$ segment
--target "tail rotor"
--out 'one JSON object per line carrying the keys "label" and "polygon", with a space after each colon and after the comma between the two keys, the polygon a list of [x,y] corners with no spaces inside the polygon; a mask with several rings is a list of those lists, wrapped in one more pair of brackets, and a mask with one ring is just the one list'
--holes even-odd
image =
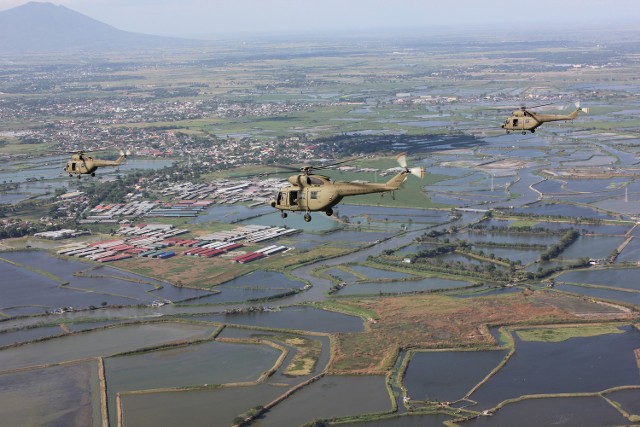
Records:
{"label": "tail rotor", "polygon": [[410,173],[419,178],[422,179],[424,178],[424,168],[422,167],[416,167],[408,168],[406,157],[406,153],[401,153],[396,156],[396,160],[397,160],[399,165],[408,173]]}

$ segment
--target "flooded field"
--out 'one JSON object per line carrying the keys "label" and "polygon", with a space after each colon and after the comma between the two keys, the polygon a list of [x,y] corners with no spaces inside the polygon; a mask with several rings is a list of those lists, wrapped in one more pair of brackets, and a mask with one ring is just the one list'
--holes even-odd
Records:
{"label": "flooded field", "polygon": [[273,208],[267,205],[255,207],[252,208],[241,205],[233,204],[235,205],[214,205],[190,221],[191,224],[199,224],[214,221],[218,221],[228,223],[233,223],[266,214],[273,213]]}
{"label": "flooded field", "polygon": [[596,288],[593,287],[564,284],[555,285],[557,290],[571,292],[577,294],[602,299],[609,301],[633,304],[636,305],[640,305],[640,292],[634,292],[622,289],[620,290]]}
{"label": "flooded field", "polygon": [[2,416],[2,424],[9,426],[31,426],[40,425],[63,426],[93,426],[97,427],[101,425],[100,401],[100,395],[98,383],[98,365],[95,361],[54,366],[27,371],[0,374],[0,412]]}
{"label": "flooded field", "polygon": [[[176,426],[189,427],[211,426],[216,427],[227,427],[233,425],[234,418],[257,406],[263,406],[285,392],[286,388],[264,384],[256,386],[219,388],[215,389],[141,394],[127,394],[122,397],[123,413],[123,426],[128,427],[170,425]],[[184,409],[189,407],[189,416],[185,416]]]}
{"label": "flooded field", "polygon": [[193,386],[205,384],[221,384],[235,382],[249,382],[257,380],[262,373],[272,367],[280,354],[279,350],[266,345],[244,344],[237,344],[214,341],[183,347],[128,356],[110,357],[105,360],[106,373],[111,391],[135,390]]}
{"label": "flooded field", "polygon": [[475,409],[481,410],[492,408],[504,400],[532,394],[582,393],[595,393],[615,387],[640,384],[640,379],[634,354],[640,338],[640,332],[631,326],[620,327],[621,333],[613,333],[587,337],[576,337],[557,342],[524,341],[515,335],[515,352],[505,365],[487,382],[478,388],[469,398],[479,403]]}
{"label": "flooded field", "polygon": [[580,217],[596,219],[616,219],[610,215],[591,208],[559,203],[549,203],[539,202],[530,205],[525,208],[513,209],[517,212],[528,213],[540,215],[554,215],[564,217]]}
{"label": "flooded field", "polygon": [[601,259],[606,258],[612,254],[626,239],[624,236],[601,236],[581,235],[578,239],[562,252],[557,258],[566,260],[575,259],[586,257],[596,259]]}
{"label": "flooded field", "polygon": [[540,255],[543,251],[539,249],[523,249],[503,248],[474,246],[474,250],[483,250],[487,255],[493,254],[497,258],[503,258],[514,261],[520,261],[524,265],[531,263],[539,259]]}
{"label": "flooded field", "polygon": [[239,221],[239,225],[248,224],[263,225],[275,227],[284,227],[300,229],[313,232],[324,232],[336,229],[341,228],[340,223],[328,217],[322,212],[315,212],[312,216],[313,220],[308,223],[304,221],[302,213],[290,213],[287,218],[281,218],[280,213],[271,208],[273,212],[265,214],[259,217],[249,220]]}
{"label": "flooded field", "polygon": [[622,288],[636,290],[640,291],[640,283],[636,282],[640,270],[635,268],[624,268],[616,269],[610,268],[608,269],[591,269],[575,271],[564,273],[558,276],[557,280],[563,282],[589,284],[598,285],[616,288]]}
{"label": "flooded field", "polygon": [[466,240],[472,243],[492,242],[497,243],[516,244],[533,245],[531,244],[544,245],[549,245],[558,242],[558,236],[551,234],[531,234],[511,233],[484,231],[474,231],[476,230],[457,233],[454,237],[461,240]]}
{"label": "flooded field", "polygon": [[350,265],[348,268],[353,271],[370,279],[398,279],[407,278],[411,276],[409,274],[387,270],[384,270],[361,265]]}
{"label": "flooded field", "polygon": [[0,347],[20,343],[26,342],[52,336],[61,335],[65,332],[60,326],[52,326],[50,327],[46,327],[26,329],[14,331],[9,331],[0,333]]}
{"label": "flooded field", "polygon": [[412,400],[428,401],[453,402],[463,398],[477,384],[493,370],[506,355],[507,351],[489,351],[475,352],[453,351],[414,352],[404,377],[404,383],[408,394]]}
{"label": "flooded field", "polygon": [[217,293],[211,295],[194,299],[185,304],[217,304],[235,302],[253,301],[287,294],[294,290],[301,290],[305,285],[305,283],[292,279],[281,273],[268,271],[259,270],[239,277],[216,286],[212,289]]}
{"label": "flooded field", "polygon": [[213,326],[192,325],[181,323],[157,323],[126,326],[103,329],[88,333],[82,333],[65,336],[51,340],[36,342],[2,350],[0,354],[0,365],[3,371],[37,365],[49,364],[72,360],[102,356],[107,356],[135,350],[146,347],[162,345],[174,342],[179,342],[206,338],[217,329]]}
{"label": "flooded field", "polygon": [[391,409],[391,402],[385,386],[385,378],[381,376],[326,376],[307,386],[270,410],[252,425],[263,427],[271,426],[300,425],[311,421],[316,418],[328,418],[388,411]]}
{"label": "flooded field", "polygon": [[469,421],[460,423],[459,426],[488,427],[507,427],[515,425],[526,427],[537,427],[542,425],[597,426],[628,425],[628,420],[619,413],[615,408],[602,398],[598,397],[559,397],[544,399],[528,399],[506,405],[490,417],[479,417]]}
{"label": "flooded field", "polygon": [[640,260],[640,240],[636,235],[634,237],[619,255],[616,259],[616,263],[627,263],[625,262],[634,263],[638,263]]}
{"label": "flooded field", "polygon": [[403,293],[420,292],[437,290],[461,288],[470,286],[471,283],[463,281],[434,278],[425,278],[427,279],[384,282],[363,282],[355,284],[349,284],[337,292],[337,296],[388,294]]}
{"label": "flooded field", "polygon": [[167,299],[173,302],[209,294],[207,291],[175,287],[170,284],[108,267],[92,268],[93,264],[67,259],[56,258],[44,251],[15,251],[0,253],[0,274],[16,280],[0,282],[0,292],[3,296],[0,310],[13,316],[28,314],[41,313],[63,307],[72,307],[76,309],[86,309],[104,306],[120,306],[146,304],[158,299]]}
{"label": "flooded field", "polygon": [[115,412],[116,393],[127,391],[178,388],[239,382],[247,382],[256,381],[264,372],[273,367],[280,354],[279,350],[266,345],[224,343],[219,341],[205,343],[161,351],[157,351],[136,355],[106,358],[105,363],[105,373],[108,385],[110,418],[114,418]]}
{"label": "flooded field", "polygon": [[240,314],[223,314],[194,316],[193,319],[231,324],[263,327],[268,328],[291,329],[307,331],[331,333],[340,332],[357,332],[363,330],[363,322],[361,318],[314,308],[306,306],[283,307],[280,311],[246,313]]}

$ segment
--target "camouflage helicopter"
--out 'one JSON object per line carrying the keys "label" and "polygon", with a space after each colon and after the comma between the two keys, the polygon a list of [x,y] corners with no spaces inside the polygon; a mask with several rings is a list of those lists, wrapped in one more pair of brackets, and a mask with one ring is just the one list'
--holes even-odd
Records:
{"label": "camouflage helicopter", "polygon": [[521,131],[524,136],[528,130],[532,133],[534,133],[536,129],[545,122],[573,120],[577,117],[580,112],[588,113],[588,108],[581,108],[579,103],[576,103],[576,110],[567,115],[560,115],[544,114],[531,111],[533,109],[549,105],[552,104],[543,104],[529,108],[522,106],[517,110],[513,111],[512,116],[506,119],[506,120],[501,126],[508,134],[512,131]]}
{"label": "camouflage helicopter", "polygon": [[405,152],[395,157],[402,168],[401,171],[385,183],[369,183],[334,181],[325,175],[311,174],[313,170],[325,169],[347,161],[323,166],[306,166],[299,168],[290,168],[294,170],[300,170],[299,174],[289,177],[288,181],[291,185],[278,189],[274,199],[269,201],[270,206],[281,211],[281,218],[287,218],[287,211],[296,212],[305,211],[304,220],[308,223],[311,219],[310,212],[323,211],[328,216],[333,215],[333,207],[339,203],[344,197],[364,194],[394,192],[407,179],[408,175],[412,174],[420,178],[424,178],[424,169],[420,167],[407,168]]}
{"label": "camouflage helicopter", "polygon": [[95,172],[99,167],[114,166],[119,166],[127,158],[125,157],[131,153],[129,151],[125,152],[121,151],[119,156],[115,161],[95,159],[85,153],[85,152],[81,150],[74,153],[64,168],[64,171],[68,173],[71,178],[75,173],[79,179],[82,174],[89,174],[93,177],[95,177]]}

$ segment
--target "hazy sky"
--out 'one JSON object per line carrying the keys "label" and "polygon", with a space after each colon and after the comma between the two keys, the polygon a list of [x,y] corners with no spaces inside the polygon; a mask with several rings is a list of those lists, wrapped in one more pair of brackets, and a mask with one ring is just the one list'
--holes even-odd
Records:
{"label": "hazy sky", "polygon": [[[281,32],[354,30],[416,27],[453,26],[461,29],[470,25],[478,25],[520,27],[524,32],[537,30],[537,25],[552,24],[565,28],[614,25],[640,25],[640,0],[459,0],[455,1],[447,0],[55,0],[50,3],[62,5],[122,30],[159,35],[176,36],[239,33]],[[26,3],[26,0],[0,0],[0,11]]]}

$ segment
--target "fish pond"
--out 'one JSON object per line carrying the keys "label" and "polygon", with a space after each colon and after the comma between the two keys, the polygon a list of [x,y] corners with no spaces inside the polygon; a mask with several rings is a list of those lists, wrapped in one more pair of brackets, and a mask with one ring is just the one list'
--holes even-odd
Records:
{"label": "fish pond", "polygon": [[637,305],[640,306],[640,292],[634,292],[622,290],[607,289],[584,286],[580,286],[562,283],[555,286],[558,290],[564,291],[586,296],[612,301]]}
{"label": "fish pond", "polygon": [[0,252],[0,275],[15,279],[0,282],[1,310],[12,315],[43,313],[61,307],[72,307],[76,309],[85,309],[102,306],[120,306],[146,304],[158,299],[178,301],[210,294],[206,291],[176,287],[164,282],[109,267],[100,266],[96,268],[94,264],[51,256],[47,251],[27,251]]}
{"label": "fish pond", "polygon": [[58,363],[64,361],[103,356],[108,356],[147,347],[165,345],[170,343],[204,339],[210,336],[217,328],[213,326],[168,322],[163,322],[116,327],[69,335],[49,340],[31,343],[16,347],[7,348],[0,351],[0,365],[3,370],[8,370],[38,365]]}
{"label": "fish pond", "polygon": [[[582,337],[578,336],[571,337],[558,342],[530,340],[521,338],[522,330],[515,333],[515,352],[505,365],[493,376],[473,393],[469,398],[479,403],[474,409],[489,409],[506,400],[528,395],[567,393],[594,393],[619,386],[640,385],[640,377],[634,353],[640,339],[640,332],[631,326],[624,326],[617,328],[612,328],[610,333],[603,332],[599,335]],[[568,332],[559,328],[564,333]]]}
{"label": "fish pond", "polygon": [[494,369],[495,369],[508,353],[497,349],[496,351],[439,351],[415,352],[412,356],[404,376],[404,385],[410,398],[414,400],[445,401],[454,402],[464,397]]}
{"label": "fish pond", "polygon": [[557,258],[567,260],[583,258],[585,257],[597,259],[607,258],[627,239],[623,236],[603,236],[581,235],[578,239],[566,248]]}
{"label": "fish pond", "polygon": [[354,284],[350,284],[341,289],[336,293],[338,296],[359,295],[390,294],[409,293],[461,288],[471,286],[471,283],[464,281],[453,280],[437,278],[426,278],[418,280],[410,280],[387,282],[366,282]]}
{"label": "fish pond", "polygon": [[636,268],[622,268],[618,269],[586,269],[568,272],[562,274],[557,277],[555,281],[564,282],[589,284],[598,285],[616,288],[625,288],[640,291],[640,284],[637,279],[640,270]]}
{"label": "fish pond", "polygon": [[0,412],[2,416],[2,424],[8,426],[97,426],[101,425],[100,396],[98,381],[98,362],[87,362],[66,364],[31,370],[0,374]]}
{"label": "fish pond", "polygon": [[362,414],[383,412],[391,410],[391,402],[386,387],[385,376],[332,376],[328,375],[305,387],[274,407],[251,425],[263,427],[272,426],[299,426],[318,418],[328,418],[350,416]]}
{"label": "fish pond", "polygon": [[[263,406],[287,391],[285,387],[272,386],[268,384],[262,384],[255,386],[242,386],[179,391],[138,394],[122,394],[123,422],[123,427],[154,426],[170,426],[193,427],[207,426],[218,427],[227,427],[233,425],[236,417],[257,406]],[[185,416],[185,408],[188,408],[188,416]]]}
{"label": "fish pond", "polygon": [[266,371],[273,367],[281,352],[275,348],[265,345],[227,343],[213,341],[204,343],[160,351],[155,351],[127,356],[105,358],[105,372],[110,405],[110,415],[112,419],[115,414],[116,393],[124,391],[175,388],[229,383],[255,381]]}
{"label": "fish pond", "polygon": [[460,423],[461,427],[510,427],[516,425],[520,427],[533,427],[557,425],[592,427],[607,426],[617,426],[628,425],[629,421],[612,405],[602,398],[595,397],[562,397],[527,399],[505,405],[491,416],[481,416],[472,420]]}
{"label": "fish pond", "polygon": [[292,306],[283,308],[277,311],[263,311],[243,313],[204,315],[189,317],[190,319],[240,325],[282,329],[292,329],[296,330],[328,333],[347,332],[359,332],[364,330],[363,320],[358,317],[328,311],[306,306]]}

